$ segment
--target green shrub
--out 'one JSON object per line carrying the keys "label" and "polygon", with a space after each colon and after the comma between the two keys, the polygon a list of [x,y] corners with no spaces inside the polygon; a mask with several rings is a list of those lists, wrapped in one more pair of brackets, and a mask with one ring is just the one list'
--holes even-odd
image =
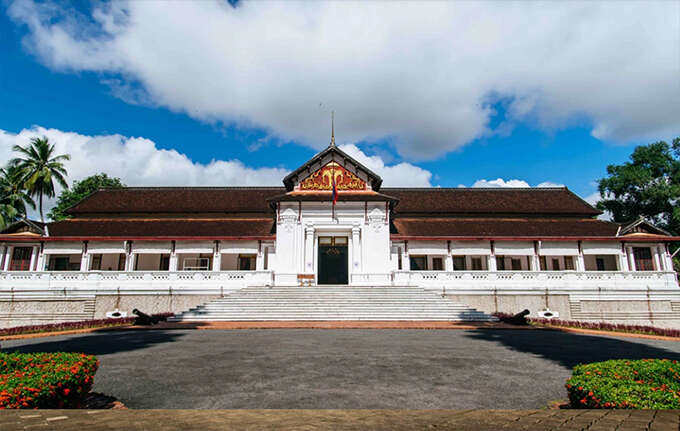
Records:
{"label": "green shrub", "polygon": [[623,408],[646,409],[680,409],[680,366],[677,362],[666,359],[645,359],[641,360],[613,360],[576,366],[573,371],[573,375],[567,382],[566,386],[572,408]]}
{"label": "green shrub", "polygon": [[85,394],[89,392],[99,363],[94,356],[76,353],[0,353],[0,409],[11,408],[67,408],[78,407]]}

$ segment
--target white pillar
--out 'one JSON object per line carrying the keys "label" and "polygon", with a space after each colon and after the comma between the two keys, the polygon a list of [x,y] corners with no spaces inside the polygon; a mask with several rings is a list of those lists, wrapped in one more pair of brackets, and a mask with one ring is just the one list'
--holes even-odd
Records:
{"label": "white pillar", "polygon": [[447,272],[451,272],[454,270],[453,265],[453,256],[449,251],[445,259],[445,269]]}
{"label": "white pillar", "polygon": [[39,248],[38,253],[38,257],[36,267],[36,271],[44,271],[45,269],[45,256],[42,244]]}
{"label": "white pillar", "polygon": [[[221,259],[220,242],[216,240],[214,247],[213,257],[212,262],[212,271],[217,272],[221,270]],[[258,255],[257,259],[259,259],[259,252]]]}
{"label": "white pillar", "polygon": [[659,252],[658,247],[651,247],[653,256],[654,268],[655,271],[662,271],[663,269],[660,260]]}
{"label": "white pillar", "polygon": [[580,272],[585,271],[585,261],[583,253],[581,248],[579,248],[579,253],[577,257],[576,258],[576,270]]}
{"label": "white pillar", "polygon": [[174,272],[178,270],[178,259],[177,254],[173,251],[170,256],[169,261],[169,271]]}
{"label": "white pillar", "polygon": [[406,241],[402,250],[402,270],[405,271],[410,271],[410,261],[408,252],[407,247],[408,247]]}
{"label": "white pillar", "polygon": [[305,262],[304,269],[304,273],[309,274],[313,273],[313,268],[314,236],[314,226],[305,226],[305,238],[304,261]]}
{"label": "white pillar", "polygon": [[360,229],[357,225],[352,228],[352,248],[353,266],[351,272],[354,273],[361,273],[361,260]]}
{"label": "white pillar", "polygon": [[4,269],[4,265],[5,259],[7,255],[7,247],[6,245],[2,245],[1,247],[0,245],[0,269]]}
{"label": "white pillar", "polygon": [[258,243],[258,251],[256,257],[256,270],[259,271],[263,271],[264,269],[264,259],[266,247],[264,247],[260,240]]}
{"label": "white pillar", "polygon": [[628,259],[629,270],[632,271],[636,271],[636,266],[634,256],[633,248],[629,246],[630,247],[626,247],[626,248]]}
{"label": "white pillar", "polygon": [[487,261],[487,265],[488,271],[493,272],[497,271],[497,265],[496,258],[494,254],[491,254],[487,256],[488,260]]}
{"label": "white pillar", "polygon": [[131,252],[126,255],[125,271],[128,272],[134,271],[136,259],[137,255],[133,252]]}
{"label": "white pillar", "polygon": [[669,272],[675,271],[674,270],[674,268],[672,258],[668,247],[667,245],[662,249],[664,250],[663,257],[664,255],[665,265],[665,270]]}
{"label": "white pillar", "polygon": [[3,270],[5,271],[9,271],[10,265],[12,259],[13,251],[14,247],[10,245],[10,246],[7,247],[7,252]]}
{"label": "white pillar", "polygon": [[38,250],[39,252],[38,246],[33,246],[32,249],[31,258],[29,267],[29,271],[33,271],[36,269],[35,266],[38,256]]}

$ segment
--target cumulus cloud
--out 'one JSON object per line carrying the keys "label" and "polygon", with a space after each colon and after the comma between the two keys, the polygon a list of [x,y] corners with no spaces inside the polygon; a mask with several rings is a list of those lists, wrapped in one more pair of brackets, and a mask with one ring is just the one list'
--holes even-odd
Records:
{"label": "cumulus cloud", "polygon": [[[502,178],[498,178],[493,180],[479,179],[473,183],[472,187],[478,188],[482,187],[491,188],[520,188],[531,187],[531,185],[526,181],[518,179],[513,179],[505,180]],[[548,187],[564,187],[564,184],[560,184],[549,181],[538,183],[535,187],[543,188]],[[464,187],[464,185],[460,185],[460,187]]]}
{"label": "cumulus cloud", "polygon": [[[45,136],[53,143],[58,154],[71,154],[71,160],[64,163],[69,173],[69,183],[103,171],[111,176],[118,177],[128,186],[279,186],[289,170],[281,167],[250,167],[238,160],[213,160],[206,164],[195,162],[185,155],[174,150],[159,149],[154,141],[140,137],[128,137],[117,134],[92,136],[50,128],[35,126],[16,134],[0,129],[0,163],[17,156],[11,151],[14,145],[27,145],[31,138]],[[407,185],[428,186],[431,173],[411,164],[386,165],[380,157],[366,155],[354,145],[342,147],[359,161],[382,176],[386,185],[396,186]],[[55,203],[52,199],[45,205],[48,209]]]}
{"label": "cumulus cloud", "polygon": [[319,149],[327,142],[328,107],[336,110],[337,138],[344,143],[392,138],[401,155],[414,159],[433,158],[488,133],[493,100],[507,100],[507,115],[498,130],[506,131],[519,121],[529,121],[541,128],[559,128],[577,120],[591,124],[593,135],[602,139],[624,141],[670,136],[680,125],[680,61],[677,55],[680,39],[680,3],[676,2],[349,2],[272,2],[242,1],[234,8],[224,1],[170,2],[123,1],[97,4],[87,16],[49,2],[15,1],[8,9],[9,17],[29,30],[24,45],[50,68],[66,72],[97,71],[112,87],[112,93],[129,102],[156,105],[187,114],[199,120],[262,127],[283,141],[296,140]]}
{"label": "cumulus cloud", "polygon": [[386,186],[395,187],[403,186],[414,187],[430,187],[431,183],[432,173],[431,172],[409,163],[403,162],[390,166],[386,165],[382,158],[378,156],[368,156],[364,153],[354,144],[340,145],[340,149],[344,151],[359,162],[380,176]]}

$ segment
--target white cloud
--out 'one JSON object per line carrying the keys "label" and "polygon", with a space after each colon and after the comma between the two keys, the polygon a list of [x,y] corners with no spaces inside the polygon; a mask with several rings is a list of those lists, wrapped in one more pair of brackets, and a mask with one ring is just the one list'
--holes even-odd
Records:
{"label": "white cloud", "polygon": [[[14,144],[26,145],[32,137],[45,136],[55,145],[56,154],[71,154],[71,160],[64,162],[69,174],[69,183],[100,172],[119,178],[128,186],[256,186],[260,185],[279,186],[289,170],[281,167],[248,167],[238,160],[214,160],[206,164],[194,162],[189,157],[174,150],[159,149],[153,141],[139,137],[128,137],[116,134],[92,136],[35,126],[15,134],[0,129],[0,163],[17,156],[11,151]],[[342,148],[384,178],[384,184],[394,186],[409,184],[416,186],[428,186],[431,173],[408,163],[388,166],[377,156],[368,157],[353,144]],[[54,203],[54,199],[45,203],[48,210]]]}
{"label": "white cloud", "polygon": [[513,179],[505,180],[501,178],[498,178],[494,180],[490,180],[482,179],[475,181],[471,187],[476,188],[519,188],[530,187],[529,183],[523,180]]}
{"label": "white cloud", "polygon": [[350,144],[340,146],[340,149],[344,151],[359,162],[380,176],[386,186],[393,187],[405,186],[412,187],[430,187],[431,183],[432,173],[417,166],[404,162],[388,167],[380,156],[368,156],[359,149],[356,145]]}
{"label": "white cloud", "polygon": [[114,94],[129,102],[162,106],[208,122],[224,122],[263,127],[282,140],[298,140],[319,149],[328,141],[328,109],[336,109],[336,134],[343,143],[392,137],[401,154],[414,159],[435,157],[487,133],[491,110],[486,103],[491,96],[510,100],[507,122],[498,128],[507,132],[513,121],[528,120],[543,128],[563,127],[574,119],[587,120],[597,138],[627,141],[671,136],[680,127],[680,61],[677,54],[680,43],[680,3],[676,2],[336,2],[273,2],[241,1],[235,9],[223,1],[179,2],[120,1],[96,5],[90,17],[45,2],[38,5],[29,0],[17,0],[7,9],[10,16],[30,29],[24,45],[49,67],[66,72],[94,71],[103,73]]}

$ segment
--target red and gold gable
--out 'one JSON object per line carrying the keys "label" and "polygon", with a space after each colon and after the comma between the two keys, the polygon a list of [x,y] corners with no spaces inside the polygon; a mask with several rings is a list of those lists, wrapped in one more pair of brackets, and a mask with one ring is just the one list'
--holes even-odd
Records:
{"label": "red and gold gable", "polygon": [[332,161],[309,176],[300,183],[300,190],[332,190],[332,179],[335,178],[336,190],[366,190],[366,183],[355,175],[338,164]]}

